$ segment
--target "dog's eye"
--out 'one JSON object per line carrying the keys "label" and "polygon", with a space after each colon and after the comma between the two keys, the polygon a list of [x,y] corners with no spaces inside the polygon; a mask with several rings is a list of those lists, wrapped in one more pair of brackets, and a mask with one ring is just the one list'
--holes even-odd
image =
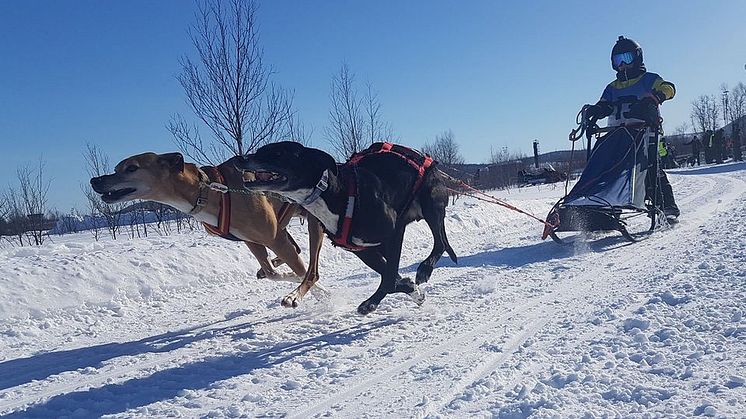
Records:
{"label": "dog's eye", "polygon": [[125,171],[130,173],[134,172],[139,169],[139,167],[135,165],[131,165],[126,167]]}

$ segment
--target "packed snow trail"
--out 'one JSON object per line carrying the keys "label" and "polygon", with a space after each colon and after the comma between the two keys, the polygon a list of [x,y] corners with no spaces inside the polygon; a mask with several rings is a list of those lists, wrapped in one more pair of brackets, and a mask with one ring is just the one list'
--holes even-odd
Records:
{"label": "packed snow trail", "polygon": [[[321,281],[333,294],[327,301],[306,297],[298,310],[283,309],[278,302],[294,285],[253,279],[258,265],[241,246],[195,233],[138,240],[94,243],[85,235],[62,238],[42,249],[2,248],[0,290],[6,298],[0,304],[0,411],[10,417],[112,416],[123,417],[181,416],[392,417],[497,417],[611,415],[700,415],[737,416],[746,410],[746,320],[743,315],[746,299],[746,164],[732,164],[671,172],[670,176],[683,215],[679,224],[632,245],[617,234],[593,235],[568,247],[540,241],[536,222],[493,205],[464,197],[448,208],[446,228],[460,265],[442,259],[426,287],[427,299],[419,309],[403,295],[391,296],[370,316],[355,315],[355,306],[372,293],[379,280],[352,255],[326,245],[322,251]],[[432,245],[426,225],[409,227],[402,257],[402,273],[411,276]],[[562,187],[513,190],[504,198],[541,216],[562,193]],[[305,249],[303,227],[295,226],[292,232]]]}

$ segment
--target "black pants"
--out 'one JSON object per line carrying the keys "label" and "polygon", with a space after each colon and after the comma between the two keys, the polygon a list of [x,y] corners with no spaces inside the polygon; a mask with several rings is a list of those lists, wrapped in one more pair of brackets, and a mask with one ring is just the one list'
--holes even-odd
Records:
{"label": "black pants", "polygon": [[[656,202],[657,207],[668,212],[675,209],[675,212],[678,212],[678,208],[676,204],[672,188],[664,171],[659,168],[658,171],[657,180],[658,186]],[[656,180],[653,175],[652,170],[648,170],[648,173],[646,177],[646,191],[648,199],[652,200],[655,189],[655,184]]]}

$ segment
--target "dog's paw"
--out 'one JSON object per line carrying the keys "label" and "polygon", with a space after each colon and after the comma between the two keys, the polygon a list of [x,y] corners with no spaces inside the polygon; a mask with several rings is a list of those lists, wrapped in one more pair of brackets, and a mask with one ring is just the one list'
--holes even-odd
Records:
{"label": "dog's paw", "polygon": [[410,278],[406,278],[398,277],[395,283],[395,292],[401,292],[409,294],[416,291],[417,286],[415,282]]}
{"label": "dog's paw", "polygon": [[263,279],[267,278],[267,276],[263,269],[260,268],[256,273],[256,278],[259,279]]}
{"label": "dog's paw", "polygon": [[420,306],[424,303],[425,299],[425,293],[421,290],[419,286],[415,286],[415,288],[413,292],[407,293],[418,306]]}
{"label": "dog's paw", "polygon": [[357,310],[360,315],[366,315],[376,310],[378,305],[377,303],[372,302],[368,300],[367,300],[358,306]]}
{"label": "dog's paw", "polygon": [[429,265],[424,264],[420,264],[417,270],[416,279],[416,284],[420,284],[424,283],[428,281],[433,271],[433,267]]}
{"label": "dog's paw", "polygon": [[277,257],[276,257],[271,260],[272,266],[277,267],[278,267],[284,264],[285,263],[281,258]]}
{"label": "dog's paw", "polygon": [[292,292],[286,296],[282,299],[281,304],[283,307],[290,308],[297,308],[299,304],[301,299],[296,292]]}

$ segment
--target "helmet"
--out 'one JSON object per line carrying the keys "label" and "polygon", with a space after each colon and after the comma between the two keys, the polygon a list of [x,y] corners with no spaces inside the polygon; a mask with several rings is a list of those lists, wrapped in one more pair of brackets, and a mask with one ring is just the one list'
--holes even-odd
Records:
{"label": "helmet", "polygon": [[632,40],[621,36],[620,35],[612,50],[611,55],[611,60],[612,68],[616,71],[618,71],[618,67],[623,63],[630,65],[634,68],[640,68],[643,64],[643,53],[639,44]]}

